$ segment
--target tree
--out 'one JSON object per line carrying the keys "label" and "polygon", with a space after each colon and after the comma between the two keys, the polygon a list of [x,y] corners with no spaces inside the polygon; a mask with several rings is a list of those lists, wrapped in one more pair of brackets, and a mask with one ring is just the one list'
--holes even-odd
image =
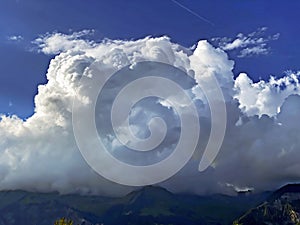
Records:
{"label": "tree", "polygon": [[54,225],[73,225],[73,221],[71,220],[67,220],[67,219],[63,217],[64,218],[59,219],[55,221]]}

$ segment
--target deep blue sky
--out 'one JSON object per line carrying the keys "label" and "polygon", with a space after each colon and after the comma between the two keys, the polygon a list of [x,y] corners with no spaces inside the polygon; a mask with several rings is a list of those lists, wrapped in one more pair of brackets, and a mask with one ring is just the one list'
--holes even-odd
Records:
{"label": "deep blue sky", "polygon": [[[194,44],[201,39],[210,39],[214,37],[235,37],[237,33],[250,33],[261,27],[267,27],[270,34],[280,33],[280,38],[276,41],[270,43],[273,52],[269,55],[244,58],[237,58],[234,54],[229,56],[236,61],[234,72],[236,76],[240,71],[247,72],[255,81],[260,77],[267,79],[270,74],[280,76],[287,70],[299,70],[300,44],[299,14],[300,8],[300,1],[294,0],[285,1],[237,0],[226,1],[222,0],[177,0],[182,4],[213,23],[213,25],[200,19],[170,0],[154,0],[150,1],[142,0],[55,0],[0,0],[0,66],[1,70],[0,79],[0,113],[15,114],[25,118],[33,113],[33,98],[36,93],[38,84],[46,82],[45,75],[51,57],[29,50],[33,47],[31,43],[40,34],[57,31],[70,34],[70,30],[79,31],[83,29],[96,29],[95,37],[97,41],[105,37],[115,39],[135,39],[150,35],[154,36],[169,35],[173,41],[188,47]],[[7,36],[20,35],[25,39],[18,42],[7,41]]]}

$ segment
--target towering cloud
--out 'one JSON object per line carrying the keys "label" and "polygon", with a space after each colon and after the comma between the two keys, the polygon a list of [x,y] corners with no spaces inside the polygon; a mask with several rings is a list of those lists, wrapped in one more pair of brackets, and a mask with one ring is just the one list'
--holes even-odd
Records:
{"label": "towering cloud", "polygon": [[[104,194],[122,194],[131,189],[108,181],[93,172],[81,156],[75,141],[72,125],[72,107],[74,97],[88,104],[89,99],[80,94],[82,77],[94,76],[95,65],[99,71],[110,69],[117,70],[125,66],[148,60],[166,63],[179,68],[193,76],[195,82],[186,91],[193,97],[200,115],[201,134],[199,146],[192,160],[176,175],[169,180],[160,184],[174,191],[189,191],[197,193],[218,192],[229,192],[236,188],[253,188],[257,190],[269,189],[289,181],[295,181],[300,178],[299,166],[300,154],[300,127],[298,123],[300,107],[299,86],[299,73],[290,72],[284,77],[279,79],[271,78],[268,82],[262,81],[255,83],[245,74],[241,74],[234,80],[232,71],[234,62],[229,59],[223,49],[215,48],[206,41],[200,41],[194,50],[184,48],[172,42],[167,37],[147,38],[132,41],[106,40],[100,43],[85,40],[85,36],[91,31],[84,31],[68,35],[57,33],[44,35],[35,41],[42,53],[56,55],[50,62],[47,74],[47,83],[38,87],[38,93],[35,97],[35,113],[25,121],[15,116],[2,116],[0,123],[0,189],[21,189],[39,191],[58,191],[64,193],[74,192]],[[199,86],[212,87],[211,76],[216,78],[223,92],[226,102],[228,119],[225,139],[220,152],[213,164],[204,172],[198,173],[198,164],[210,131],[210,114],[208,102]],[[147,137],[147,125],[153,116],[161,115],[171,127],[168,141],[164,142],[164,148],[155,155],[158,159],[169,153],[176,141],[170,137],[178,137],[178,119],[165,102],[146,99],[134,108],[130,114],[134,132],[139,137]],[[112,153],[120,153],[120,146],[112,141],[109,145]]]}

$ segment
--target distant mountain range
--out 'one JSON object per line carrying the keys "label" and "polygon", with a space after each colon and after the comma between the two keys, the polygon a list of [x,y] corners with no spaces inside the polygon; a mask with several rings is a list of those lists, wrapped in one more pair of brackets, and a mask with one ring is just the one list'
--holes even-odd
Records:
{"label": "distant mountain range", "polygon": [[294,224],[299,225],[300,189],[300,185],[288,185],[272,193],[268,192],[257,194],[241,194],[237,196],[215,195],[205,196],[174,194],[162,188],[150,186],[140,189],[120,198],[115,198],[96,196],[66,195],[60,195],[57,193],[48,193],[48,194],[19,191],[4,191],[0,192],[0,225],[53,225],[58,218],[65,217],[74,221],[74,225],[95,225],[97,224],[112,225],[225,225],[239,224],[248,225],[265,225],[270,224],[277,225]]}

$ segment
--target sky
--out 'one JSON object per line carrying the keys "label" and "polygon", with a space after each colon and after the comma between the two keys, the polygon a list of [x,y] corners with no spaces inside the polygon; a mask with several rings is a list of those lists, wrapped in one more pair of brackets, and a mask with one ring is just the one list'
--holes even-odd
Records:
{"label": "sky", "polygon": [[[38,191],[58,191],[62,193],[90,193],[115,195],[128,191],[128,187],[121,187],[97,175],[83,159],[78,149],[78,140],[72,126],[72,108],[74,100],[84,105],[89,103],[91,93],[79,80],[106,69],[114,71],[147,60],[162,62],[179,68],[192,76],[193,81],[185,83],[174,75],[174,80],[182,86],[196,108],[201,126],[200,142],[190,162],[177,174],[160,185],[176,192],[190,192],[201,194],[212,192],[225,193],[245,189],[261,191],[273,189],[285,183],[299,181],[299,139],[300,129],[298,124],[300,105],[300,74],[299,69],[300,45],[297,13],[300,8],[300,1],[202,1],[180,0],[127,1],[115,0],[111,1],[19,0],[0,0],[0,66],[1,70],[0,95],[0,152],[0,190],[19,189]],[[128,80],[125,76],[112,82],[113,88],[107,87],[103,103],[99,100],[96,121],[98,132],[114,156],[135,164],[142,165],[166,158],[178,142],[179,133],[182,129],[172,107],[185,111],[187,106],[180,97],[172,93],[167,93],[166,102],[159,99],[147,99],[135,105],[130,115],[130,121],[135,135],[146,139],[153,129],[158,127],[159,122],[151,120],[160,114],[167,123],[169,133],[154,152],[148,154],[147,159],[124,152],[129,148],[122,145],[109,125],[99,126],[108,121],[105,113],[111,101],[115,98],[114,88],[119,88]],[[222,90],[227,111],[227,122],[224,140],[219,153],[213,164],[200,174],[197,167],[213,128],[212,106],[221,103],[217,91]],[[116,130],[121,137],[131,139],[121,123]],[[93,139],[87,130],[82,133],[92,144]],[[211,77],[216,77],[219,88],[214,87]],[[194,135],[187,135],[186,140],[193,143]],[[168,106],[169,102],[173,102],[176,106]],[[121,118],[121,110],[115,113]]]}
{"label": "sky", "polygon": [[[1,31],[0,38],[0,65],[2,69],[0,89],[1,93],[0,107],[2,113],[17,114],[22,117],[27,117],[33,113],[33,98],[37,91],[37,85],[46,82],[45,74],[50,60],[53,56],[40,54],[33,50],[34,46],[31,42],[39,36],[48,32],[57,32],[68,33],[85,29],[94,29],[95,33],[92,39],[100,41],[104,38],[119,39],[138,39],[149,35],[154,36],[167,35],[175,42],[187,47],[194,45],[200,39],[210,40],[217,37],[228,37],[233,38],[239,33],[248,34],[262,27],[268,27],[265,36],[279,33],[281,38],[268,44],[271,49],[269,54],[250,57],[238,58],[234,51],[228,53],[236,62],[234,70],[236,76],[240,72],[247,72],[255,81],[259,78],[267,79],[271,75],[281,77],[286,70],[298,70],[298,64],[299,51],[296,46],[300,45],[297,14],[300,2],[290,0],[287,4],[280,1],[191,1],[183,0],[176,3],[171,0],[157,1],[140,1],[134,0],[124,1],[120,0],[106,1],[91,0],[87,2],[75,0],[71,4],[67,1],[9,0],[1,0],[0,27]],[[8,40],[12,36],[19,37],[18,40]],[[180,4],[194,12],[194,14],[183,8]]]}

